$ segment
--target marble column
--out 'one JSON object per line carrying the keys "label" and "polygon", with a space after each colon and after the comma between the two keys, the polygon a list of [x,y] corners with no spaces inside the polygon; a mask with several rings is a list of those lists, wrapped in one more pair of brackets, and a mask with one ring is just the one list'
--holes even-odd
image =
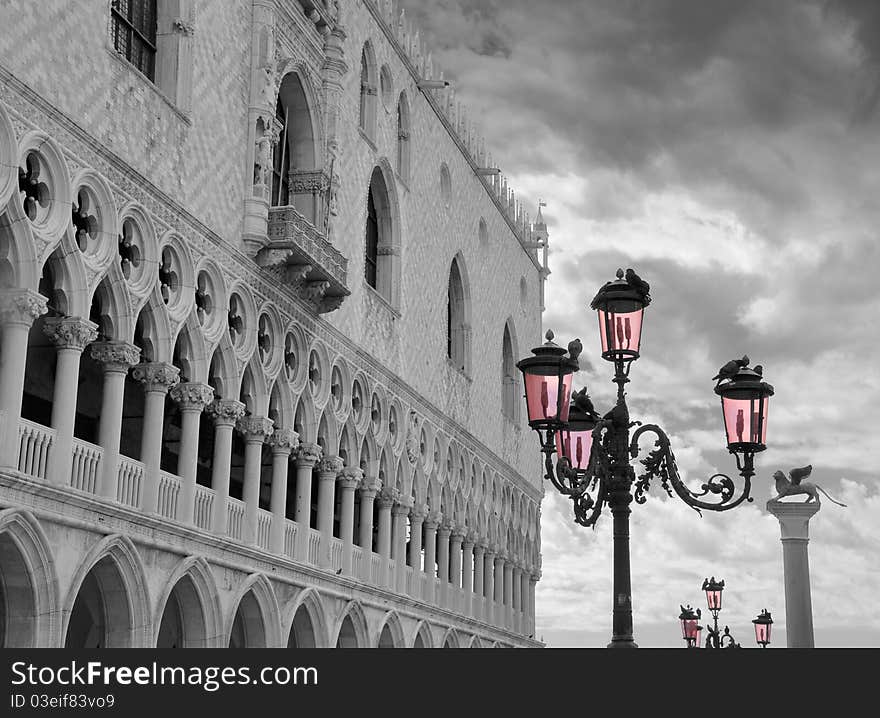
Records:
{"label": "marble column", "polygon": [[379,577],[380,585],[388,587],[390,585],[389,566],[391,555],[391,509],[400,497],[395,489],[383,488],[376,499],[379,508],[378,547],[378,553],[380,557],[380,566]]}
{"label": "marble column", "polygon": [[419,600],[424,600],[421,587],[424,585],[422,577],[423,571],[421,554],[422,550],[422,536],[423,526],[427,513],[427,507],[423,505],[414,505],[410,512],[410,531],[409,564],[412,568],[413,578],[410,595]]}
{"label": "marble column", "polygon": [[0,422],[0,465],[17,469],[19,457],[18,424],[20,418],[27,357],[29,331],[36,319],[46,312],[47,299],[35,291],[24,289],[0,290],[0,344],[4,348],[0,357],[0,412],[5,413],[5,422]]}
{"label": "marble column", "polygon": [[493,611],[494,622],[498,626],[503,628],[506,624],[506,619],[504,595],[505,583],[504,578],[505,554],[503,551],[499,551],[495,558],[494,573],[494,585],[495,591]]}
{"label": "marble column", "polygon": [[450,607],[453,611],[460,612],[462,608],[460,601],[462,581],[462,543],[467,531],[463,526],[455,525],[451,531],[450,540],[450,558],[449,562],[450,580],[450,587],[449,592],[452,599]]}
{"label": "marble column", "polygon": [[461,609],[466,616],[473,616],[473,590],[474,568],[474,551],[476,535],[472,532],[466,532],[462,545],[462,586],[463,604]]}
{"label": "marble column", "polygon": [[485,554],[485,563],[484,578],[485,588],[483,601],[484,619],[486,623],[493,624],[496,615],[495,606],[495,562],[496,556],[494,544],[488,544]]}
{"label": "marble column", "polygon": [[319,444],[308,442],[301,442],[295,454],[296,480],[295,518],[297,524],[296,555],[297,560],[307,563],[309,559],[309,545],[311,504],[312,470],[322,457],[323,451]]}
{"label": "marble column", "polygon": [[227,533],[227,522],[232,443],[232,433],[237,422],[244,414],[245,406],[242,402],[236,400],[220,399],[213,402],[207,409],[215,423],[215,438],[212,465],[213,515],[212,530],[215,534],[226,537]]}
{"label": "marble column", "polygon": [[272,454],[272,480],[270,496],[270,510],[272,514],[269,548],[272,553],[285,555],[286,516],[288,473],[291,453],[298,445],[298,433],[292,430],[277,427],[268,440]]}
{"label": "marble column", "polygon": [[244,470],[244,477],[242,498],[245,505],[245,512],[241,539],[244,544],[253,545],[257,543],[257,526],[261,480],[262,450],[263,445],[274,430],[274,421],[264,417],[241,417],[237,423],[237,429],[243,436],[245,443]]}
{"label": "marble column", "polygon": [[786,630],[787,648],[814,648],[814,641],[808,552],[809,532],[809,519],[821,509],[818,502],[796,502],[792,503],[775,500],[769,500],[766,505],[767,511],[777,518],[780,525],[782,542],[786,616]]}
{"label": "marble column", "polygon": [[166,395],[179,381],[179,369],[173,365],[161,362],[139,364],[132,369],[132,377],[143,384],[145,398],[140,460],[144,466],[140,498],[140,509],[148,514],[158,512],[165,401]]}
{"label": "marble column", "polygon": [[509,629],[513,629],[513,560],[509,559],[505,561],[503,576],[504,578],[504,592],[503,597],[505,626]]}
{"label": "marble column", "polygon": [[331,544],[333,536],[333,531],[336,483],[338,474],[344,467],[344,461],[339,456],[325,456],[318,464],[318,497],[317,528],[321,535],[321,539],[318,564],[323,568],[331,568]]}
{"label": "marble column", "polygon": [[83,349],[97,338],[97,325],[89,320],[77,317],[49,317],[44,322],[42,329],[56,347],[57,353],[51,423],[55,436],[49,459],[48,481],[60,485],[70,485],[74,428],[77,400],[79,365]]}
{"label": "marble column", "polygon": [[511,602],[512,620],[511,624],[512,628],[515,632],[522,632],[522,622],[521,618],[522,610],[522,596],[521,592],[522,578],[522,566],[518,559],[514,561],[512,568],[512,593]]}
{"label": "marble column", "polygon": [[91,357],[103,367],[103,389],[98,434],[98,443],[103,449],[102,463],[97,494],[115,501],[117,496],[119,469],[119,453],[125,382],[129,369],[140,361],[140,349],[134,345],[118,341],[104,341],[90,344]]}
{"label": "marble column", "polygon": [[392,507],[394,549],[393,554],[395,569],[395,589],[398,594],[406,594],[406,532],[407,520],[410,510],[410,506],[403,503],[397,503]]}
{"label": "marble column", "polygon": [[482,620],[484,613],[484,568],[485,556],[488,543],[486,540],[481,538],[476,543],[474,549],[473,606],[473,610],[472,615],[478,620]]}
{"label": "marble column", "polygon": [[362,482],[364,475],[363,470],[357,467],[345,467],[337,477],[338,488],[341,493],[340,537],[343,545],[342,562],[342,573],[346,576],[353,576],[352,565],[353,561],[354,505],[355,492]]}
{"label": "marble column", "polygon": [[442,516],[439,512],[429,512],[424,522],[424,530],[425,534],[424,545],[425,550],[424,569],[426,576],[426,590],[425,601],[429,603],[435,603],[439,597],[435,595],[435,588],[437,573],[437,561],[436,557],[437,537],[437,530],[440,524]]}
{"label": "marble column", "polygon": [[533,569],[529,576],[528,595],[528,617],[530,635],[534,638],[535,626],[535,597],[536,585],[541,577],[541,571],[538,569]]}
{"label": "marble column", "polygon": [[521,568],[519,576],[520,615],[520,632],[526,635],[530,632],[529,617],[529,596],[528,592],[529,576],[529,569],[525,564],[521,564]]}
{"label": "marble column", "polygon": [[360,490],[361,494],[360,511],[360,534],[359,538],[362,554],[362,580],[367,583],[372,583],[373,529],[373,510],[375,498],[381,489],[381,482],[377,477],[365,475]]}
{"label": "marble column", "polygon": [[192,526],[196,520],[194,516],[200,419],[202,413],[214,398],[214,389],[208,385],[196,382],[179,383],[169,391],[170,398],[177,403],[181,413],[181,437],[177,468],[177,473],[181,481],[176,518],[180,522]]}
{"label": "marble column", "polygon": [[439,528],[437,538],[437,553],[439,588],[440,593],[439,600],[439,605],[444,608],[448,607],[448,603],[450,574],[450,563],[449,559],[450,541],[453,525],[449,521],[445,521]]}

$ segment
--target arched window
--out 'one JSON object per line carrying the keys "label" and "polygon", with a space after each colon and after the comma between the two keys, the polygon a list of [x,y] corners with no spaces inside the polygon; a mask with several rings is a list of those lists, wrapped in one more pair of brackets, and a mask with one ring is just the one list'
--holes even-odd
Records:
{"label": "arched window", "polygon": [[303,189],[297,190],[291,186],[291,177],[295,178],[297,172],[313,172],[316,166],[315,135],[310,108],[299,76],[295,73],[287,73],[281,82],[276,107],[276,118],[281,128],[281,132],[273,153],[273,172],[270,205],[275,206],[293,205],[307,219],[315,223],[320,216],[322,196],[305,183]]}
{"label": "arched window", "polygon": [[457,370],[467,373],[469,364],[468,360],[469,350],[469,334],[466,286],[458,258],[454,258],[449,272],[448,289],[447,316],[447,356]]}
{"label": "arched window", "polygon": [[155,80],[156,37],[157,33],[157,0],[114,0],[111,4],[111,35],[116,51],[123,56],[141,72],[151,80]]}
{"label": "arched window", "polygon": [[365,252],[364,277],[367,284],[374,289],[392,306],[398,307],[398,251],[392,214],[392,207],[384,171],[378,166],[373,171],[368,191],[365,233]]}
{"label": "arched window", "polygon": [[361,60],[359,126],[369,138],[373,138],[376,118],[377,88],[377,73],[375,60],[371,46],[368,42],[363,48]]}
{"label": "arched window", "polygon": [[515,351],[510,329],[509,322],[504,328],[502,344],[502,415],[513,421],[517,421],[517,409],[519,405],[517,398],[518,391],[517,380],[517,370],[515,364]]}
{"label": "arched window", "polygon": [[408,102],[405,93],[401,93],[398,103],[397,110],[397,173],[404,182],[409,182],[410,162],[410,122]]}

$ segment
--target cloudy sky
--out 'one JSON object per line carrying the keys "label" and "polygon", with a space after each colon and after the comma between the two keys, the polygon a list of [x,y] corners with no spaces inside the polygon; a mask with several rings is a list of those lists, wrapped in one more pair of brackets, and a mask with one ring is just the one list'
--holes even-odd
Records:
{"label": "cloudy sky", "polygon": [[[703,517],[655,487],[645,505],[635,506],[631,522],[635,638],[641,646],[681,646],[677,618],[681,602],[705,607],[700,583],[709,574],[726,580],[724,620],[743,645],[754,645],[751,621],[764,606],[774,615],[774,644],[784,646],[784,600],[779,523],[765,511],[773,471],[813,463],[813,478],[849,508],[825,502],[809,528],[813,612],[817,646],[880,646],[880,493],[876,466],[880,417],[880,302],[875,288],[880,258],[880,2],[864,0],[405,0],[408,14],[424,29],[459,97],[485,130],[488,147],[518,193],[531,207],[542,197],[552,240],[545,321],[563,341],[579,335],[586,347],[576,385],[587,385],[599,409],[612,406],[611,367],[599,357],[597,322],[586,305],[617,267],[633,266],[652,286],[640,358],[632,372],[627,395],[632,418],[660,423],[670,435],[680,471],[695,482],[718,471],[736,474],[732,458],[724,450],[720,410],[710,377],[729,359],[747,353],[776,388],[769,415],[768,451],[758,457],[754,503]],[[569,506],[548,485],[543,507],[543,578],[537,592],[537,634],[551,646],[604,646],[611,636],[611,517],[603,515],[594,531],[573,524]]]}

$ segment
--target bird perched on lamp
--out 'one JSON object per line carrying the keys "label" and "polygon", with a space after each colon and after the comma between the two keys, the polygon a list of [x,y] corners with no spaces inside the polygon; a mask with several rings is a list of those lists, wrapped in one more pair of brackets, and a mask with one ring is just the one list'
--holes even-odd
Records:
{"label": "bird perched on lamp", "polygon": [[711,379],[716,380],[720,383],[721,380],[730,379],[738,373],[739,369],[748,366],[749,362],[749,356],[745,355],[740,359],[734,359],[728,362],[719,369],[718,374]]}
{"label": "bird perched on lamp", "polygon": [[576,361],[583,349],[581,339],[577,338],[568,343],[568,351],[570,355],[571,359]]}
{"label": "bird perched on lamp", "polygon": [[587,388],[585,387],[580,390],[572,393],[572,402],[577,409],[592,417],[598,417],[592,402],[587,392]]}
{"label": "bird perched on lamp", "polygon": [[760,377],[762,377],[763,371],[763,366],[761,365],[756,365],[753,367],[753,371]]}
{"label": "bird perched on lamp", "polygon": [[649,296],[650,287],[649,283],[641,279],[641,278],[633,269],[628,268],[625,273],[626,282],[644,297]]}

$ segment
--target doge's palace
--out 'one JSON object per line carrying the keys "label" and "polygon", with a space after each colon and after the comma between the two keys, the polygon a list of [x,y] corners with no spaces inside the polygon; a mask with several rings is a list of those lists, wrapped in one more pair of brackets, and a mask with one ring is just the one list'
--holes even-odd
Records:
{"label": "doge's palace", "polygon": [[103,0],[85,3],[10,1],[0,9],[0,647],[534,647],[534,594],[540,575],[541,465],[525,420],[517,360],[540,341],[548,236],[541,210],[530,220],[413,26],[390,0]]}

